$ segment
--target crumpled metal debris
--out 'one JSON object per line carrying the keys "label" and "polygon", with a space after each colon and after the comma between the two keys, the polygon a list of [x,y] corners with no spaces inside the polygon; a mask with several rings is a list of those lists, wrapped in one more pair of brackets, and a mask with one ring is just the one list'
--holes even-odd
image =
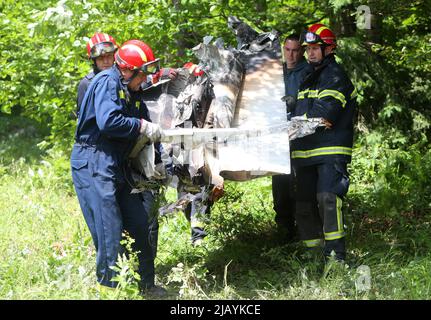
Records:
{"label": "crumpled metal debris", "polygon": [[159,208],[159,216],[165,216],[172,213],[179,211],[184,211],[189,203],[193,202],[198,212],[205,212],[207,208],[207,203],[210,192],[206,186],[202,186],[200,192],[192,194],[193,193],[187,193],[179,198],[178,200],[173,203],[164,206]]}
{"label": "crumpled metal debris", "polygon": [[321,126],[325,126],[323,123],[323,118],[307,118],[305,115],[303,116],[292,117],[290,121],[288,121],[288,127],[289,139],[292,140],[306,136],[315,133],[316,129]]}

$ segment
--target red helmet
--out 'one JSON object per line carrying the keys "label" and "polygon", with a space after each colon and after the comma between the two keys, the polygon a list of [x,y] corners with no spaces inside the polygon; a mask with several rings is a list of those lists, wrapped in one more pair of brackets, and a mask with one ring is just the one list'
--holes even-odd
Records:
{"label": "red helmet", "polygon": [[336,37],[335,35],[329,28],[322,24],[312,24],[308,29],[303,36],[302,42],[301,40],[302,45],[315,44],[332,45],[336,46]]}
{"label": "red helmet", "polygon": [[150,74],[160,71],[159,59],[155,59],[152,49],[145,43],[139,40],[129,40],[124,43],[115,54],[115,61],[119,68],[124,69],[128,69],[133,70],[140,69],[146,73]]}
{"label": "red helmet", "polygon": [[87,47],[87,53],[89,58],[94,59],[98,57],[103,54],[108,53],[115,52],[115,51],[118,47],[113,37],[108,34],[104,33],[95,33],[89,41],[88,40]]}

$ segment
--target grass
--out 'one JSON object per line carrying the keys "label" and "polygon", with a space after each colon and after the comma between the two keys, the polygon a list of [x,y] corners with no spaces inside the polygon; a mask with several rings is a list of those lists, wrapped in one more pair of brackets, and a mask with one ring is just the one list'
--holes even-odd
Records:
{"label": "grass", "polygon": [[[426,214],[403,213],[394,218],[353,215],[351,208],[346,214],[349,256],[347,265],[340,265],[334,262],[324,265],[319,252],[308,252],[299,244],[283,244],[275,228],[270,178],[263,178],[241,183],[228,182],[226,195],[213,208],[211,222],[208,226],[209,235],[201,247],[192,247],[189,240],[190,226],[182,213],[174,214],[160,220],[159,251],[156,261],[157,282],[165,286],[170,294],[168,299],[342,299],[428,299],[431,295],[431,276],[429,272],[431,265],[430,217]],[[25,122],[27,128],[33,128],[30,135],[20,129],[21,119],[0,117],[0,157],[0,282],[0,299],[99,299],[95,278],[95,251],[71,184],[67,154],[40,151],[36,146],[43,140],[43,131],[30,122]],[[132,284],[119,292],[102,297],[110,299],[141,299]],[[368,266],[371,273],[371,289],[362,291],[358,286],[362,266]],[[167,195],[168,200],[176,197],[175,190],[169,189]],[[127,262],[122,267],[127,271]]]}

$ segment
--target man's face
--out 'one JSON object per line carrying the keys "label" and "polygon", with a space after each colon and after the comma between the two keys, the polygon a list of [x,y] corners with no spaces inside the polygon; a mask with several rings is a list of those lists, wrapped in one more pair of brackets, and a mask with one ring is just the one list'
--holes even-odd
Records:
{"label": "man's face", "polygon": [[114,63],[114,53],[105,53],[96,58],[95,61],[97,68],[102,71],[107,69],[111,68]]}
{"label": "man's face", "polygon": [[322,51],[320,45],[318,44],[308,44],[306,48],[307,58],[310,64],[311,63],[318,63],[322,61],[323,59]]}
{"label": "man's face", "polygon": [[[127,87],[132,91],[138,91],[140,88],[141,84],[147,80],[147,77],[145,73],[141,71],[139,71],[137,75],[127,84]],[[133,77],[134,71],[127,69],[122,69],[121,72],[125,81],[127,81]]]}
{"label": "man's face", "polygon": [[293,40],[287,40],[284,45],[284,55],[287,65],[288,68],[294,68],[297,63],[303,55],[303,50],[301,46],[300,45],[299,41]]}

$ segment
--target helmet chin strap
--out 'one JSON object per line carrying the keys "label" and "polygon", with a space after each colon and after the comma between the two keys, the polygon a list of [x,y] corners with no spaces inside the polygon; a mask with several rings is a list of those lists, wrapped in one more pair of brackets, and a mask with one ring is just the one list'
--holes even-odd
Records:
{"label": "helmet chin strap", "polygon": [[[133,72],[133,74],[128,80],[124,79],[123,75],[122,74],[120,70],[121,77],[121,80],[122,84],[127,86],[138,74],[139,73],[139,69],[135,69]],[[121,69],[116,65],[119,70]]]}
{"label": "helmet chin strap", "polygon": [[96,60],[94,59],[92,59],[93,63],[93,70],[94,74],[96,74],[102,71],[97,67]]}

